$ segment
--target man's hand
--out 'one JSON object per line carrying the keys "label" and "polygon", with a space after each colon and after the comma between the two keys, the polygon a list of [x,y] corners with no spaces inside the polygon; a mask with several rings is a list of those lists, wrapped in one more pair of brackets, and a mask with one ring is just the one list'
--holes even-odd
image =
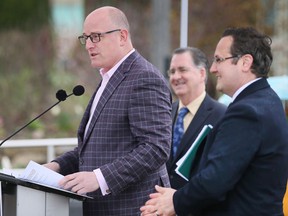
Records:
{"label": "man's hand", "polygon": [[176,215],[173,204],[173,196],[176,190],[170,188],[166,188],[162,187],[156,185],[155,188],[158,193],[156,193],[150,194],[150,200],[148,200],[145,204],[145,206],[140,207],[141,212],[141,216],[174,216]]}
{"label": "man's hand", "polygon": [[96,177],[95,173],[93,171],[91,172],[79,172],[71,174],[66,176],[62,179],[60,180],[59,184],[63,189],[70,190],[78,194],[83,195],[87,193],[95,191],[99,188],[99,184]]}
{"label": "man's hand", "polygon": [[52,162],[44,164],[43,165],[43,166],[52,170],[59,173],[60,171],[60,165],[56,162]]}

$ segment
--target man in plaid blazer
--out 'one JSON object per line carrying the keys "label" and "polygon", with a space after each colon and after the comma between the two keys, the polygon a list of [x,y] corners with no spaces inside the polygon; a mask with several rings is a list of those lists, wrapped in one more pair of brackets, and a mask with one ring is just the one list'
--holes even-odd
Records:
{"label": "man in plaid blazer", "polygon": [[168,84],[160,72],[134,49],[130,38],[129,25],[125,15],[118,9],[111,7],[101,7],[88,15],[84,23],[83,35],[79,37],[80,42],[86,47],[93,67],[100,68],[102,81],[91,99],[85,112],[78,131],[78,147],[71,151],[44,165],[66,176],[59,183],[64,189],[68,189],[79,194],[87,194],[95,199],[85,201],[83,205],[84,216],[119,215],[140,215],[139,207],[149,199],[149,194],[153,192],[155,185],[169,186],[169,180],[165,166],[170,153],[171,131],[171,96]]}

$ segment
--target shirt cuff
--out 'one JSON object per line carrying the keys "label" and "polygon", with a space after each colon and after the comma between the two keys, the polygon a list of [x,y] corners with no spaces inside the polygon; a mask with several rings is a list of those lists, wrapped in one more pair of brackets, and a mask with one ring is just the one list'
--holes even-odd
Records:
{"label": "shirt cuff", "polygon": [[99,186],[101,190],[101,192],[103,196],[107,195],[111,193],[111,191],[110,191],[106,181],[100,169],[100,168],[93,170],[95,174],[99,184]]}

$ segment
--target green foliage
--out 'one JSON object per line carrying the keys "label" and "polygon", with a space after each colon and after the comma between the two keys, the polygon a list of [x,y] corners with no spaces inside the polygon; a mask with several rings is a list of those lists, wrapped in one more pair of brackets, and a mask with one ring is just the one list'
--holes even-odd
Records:
{"label": "green foliage", "polygon": [[39,130],[43,130],[45,128],[44,124],[41,120],[37,119],[39,120],[36,120],[29,125],[28,128],[32,131]]}
{"label": "green foliage", "polygon": [[11,29],[34,30],[48,23],[50,14],[49,0],[26,0],[22,1],[16,0],[0,0],[0,31]]}
{"label": "green foliage", "polygon": [[[66,131],[64,132],[70,131],[74,129],[75,129],[74,125],[72,125],[72,119],[73,117],[68,113],[61,113],[57,118],[57,123],[60,131],[61,130],[62,132]],[[75,137],[75,134],[74,135]]]}
{"label": "green foliage", "polygon": [[[79,45],[76,37],[74,47],[66,58],[65,62],[59,61],[57,54],[62,53],[58,46],[59,42],[68,46],[70,42],[66,41],[56,41],[60,38],[54,38],[52,26],[50,26],[51,12],[50,0],[0,0],[0,101],[2,101],[0,112],[0,139],[10,134],[17,129],[56,102],[55,94],[58,89],[65,89],[69,94],[77,83],[85,86],[85,94],[80,97],[71,97],[66,101],[58,105],[59,113],[54,115],[51,110],[16,137],[24,138],[33,137],[36,130],[44,133],[43,137],[56,137],[75,136],[85,108],[101,77],[98,72],[91,68],[90,61],[84,46]],[[251,25],[267,32],[265,18],[271,11],[273,0],[264,0],[270,4],[269,8],[259,0],[248,1],[238,0],[194,0],[189,2],[189,30],[188,45],[197,47],[203,50],[211,60],[216,45],[223,30],[229,26],[244,26]],[[151,29],[152,23],[152,0],[127,0],[123,1],[115,0],[84,0],[86,15],[96,8],[106,5],[116,6],[123,10],[129,18],[134,47],[149,60],[151,53],[151,47],[157,45],[150,37],[155,32]],[[179,46],[180,28],[180,0],[171,0],[171,15],[170,19],[171,45],[172,50]],[[211,96],[216,96],[214,81],[209,78],[208,90]]]}

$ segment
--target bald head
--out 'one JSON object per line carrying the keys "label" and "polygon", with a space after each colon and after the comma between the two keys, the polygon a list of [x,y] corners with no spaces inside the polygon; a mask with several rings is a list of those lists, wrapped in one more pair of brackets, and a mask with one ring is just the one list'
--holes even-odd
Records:
{"label": "bald head", "polygon": [[127,19],[124,13],[120,10],[114,7],[106,6],[97,9],[91,12],[85,19],[83,31],[83,35],[89,36],[92,34],[97,34],[99,35],[96,42],[92,42],[90,39],[86,38],[86,48],[89,54],[91,59],[91,63],[93,67],[99,67],[107,71],[111,69],[115,64],[133,49],[132,43],[129,30],[129,24]]}
{"label": "bald head", "polygon": [[105,6],[97,9],[93,11],[87,16],[86,20],[89,19],[95,19],[100,20],[99,18],[101,17],[101,22],[104,19],[109,22],[109,24],[113,26],[115,28],[124,29],[128,30],[129,33],[130,31],[129,23],[126,16],[122,11],[117,8],[109,6]]}

